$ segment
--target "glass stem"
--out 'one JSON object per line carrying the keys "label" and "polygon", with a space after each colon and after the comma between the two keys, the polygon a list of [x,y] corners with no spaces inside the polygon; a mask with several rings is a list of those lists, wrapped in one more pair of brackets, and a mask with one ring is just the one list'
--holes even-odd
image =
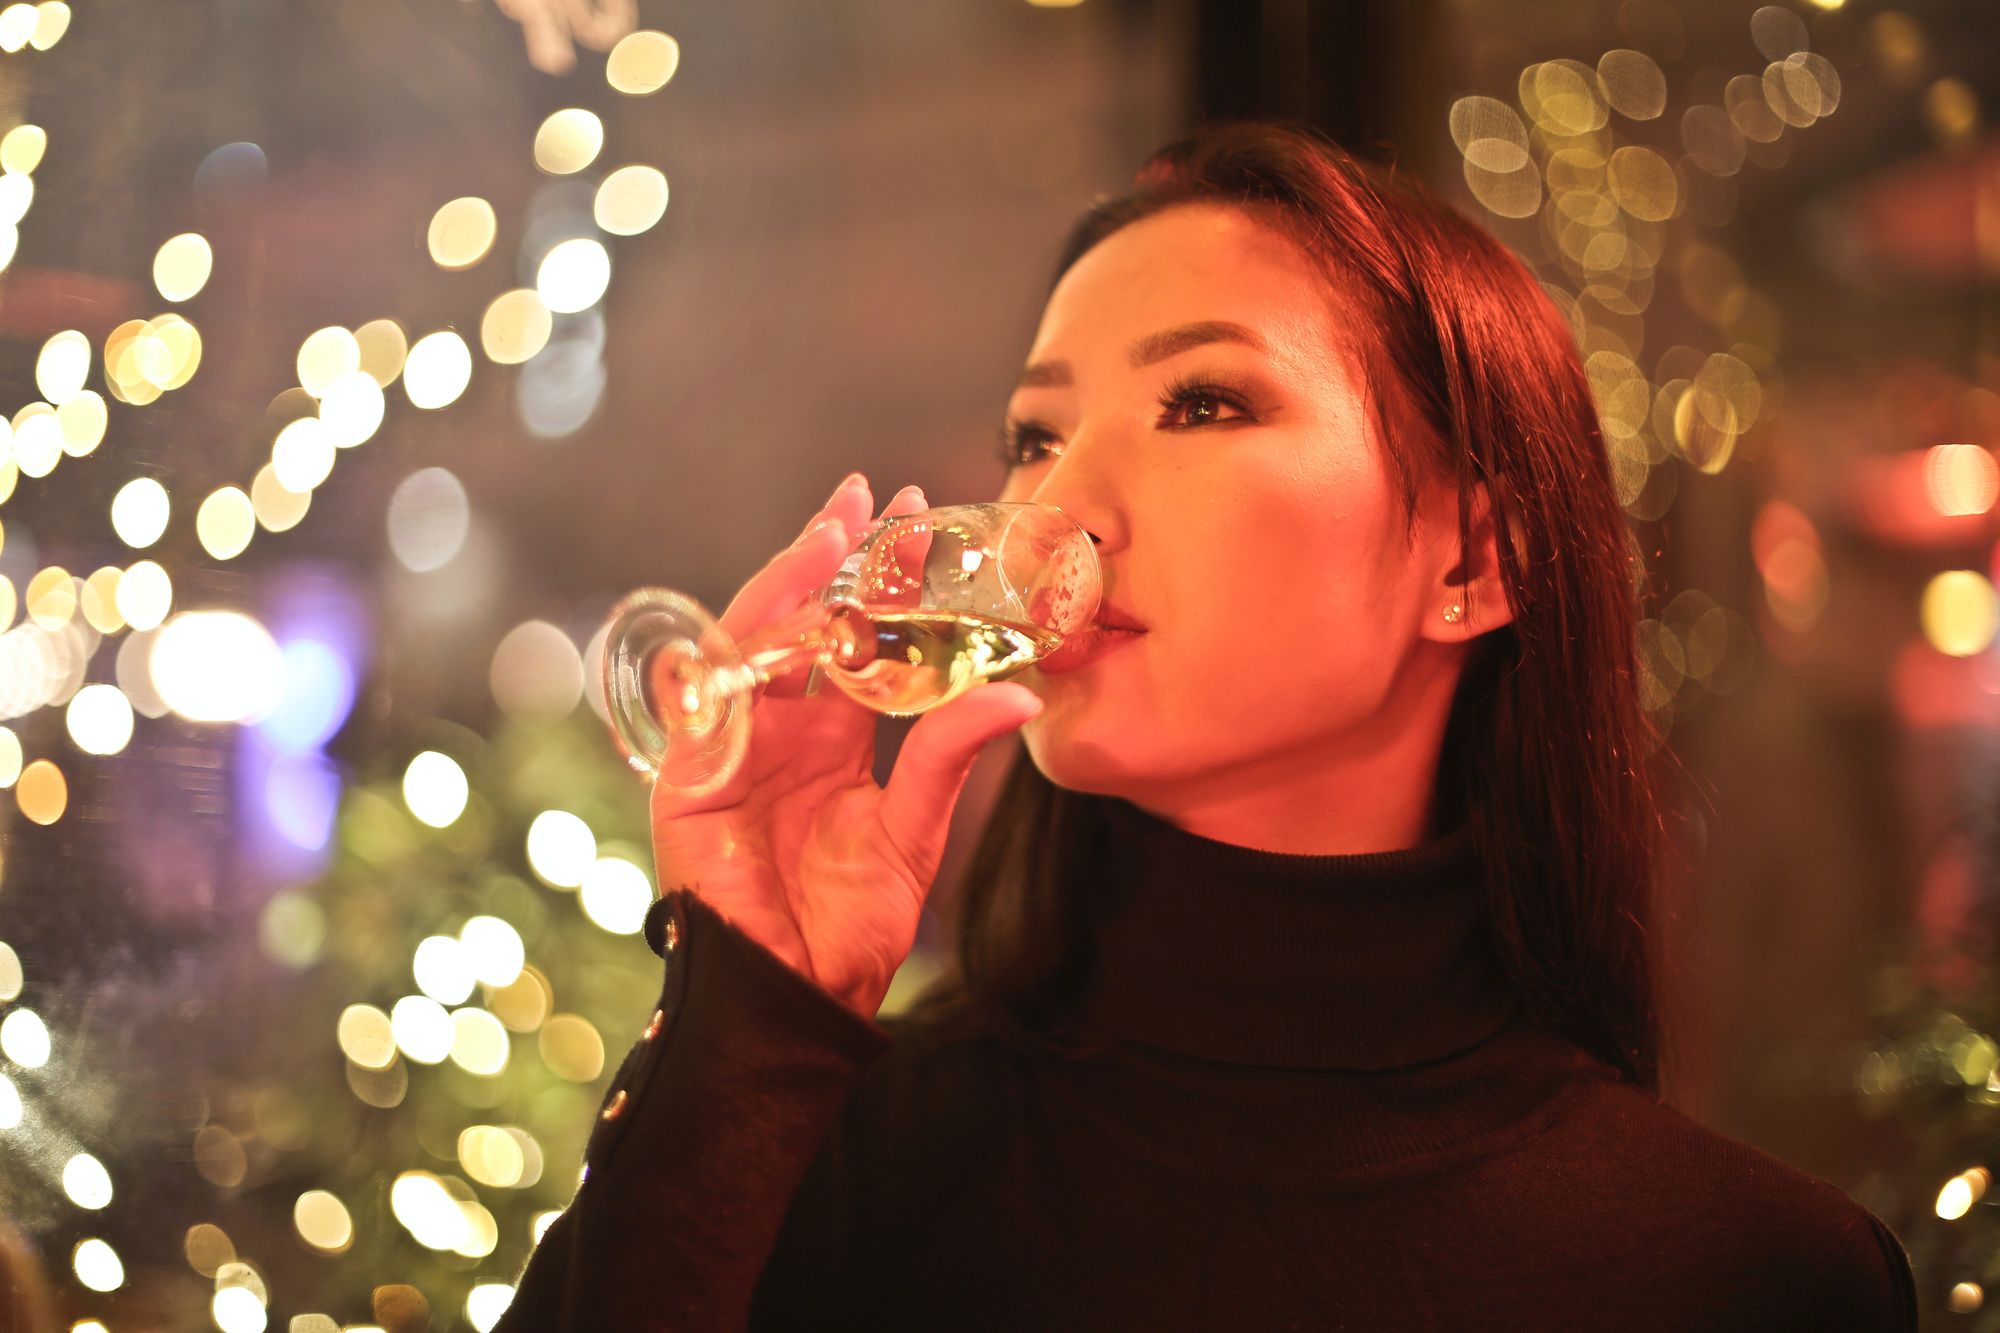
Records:
{"label": "glass stem", "polygon": [[837,647],[834,637],[827,632],[835,609],[822,604],[816,598],[781,619],[751,634],[737,645],[743,664],[744,680],[728,682],[746,692],[773,679],[814,665],[830,665]]}

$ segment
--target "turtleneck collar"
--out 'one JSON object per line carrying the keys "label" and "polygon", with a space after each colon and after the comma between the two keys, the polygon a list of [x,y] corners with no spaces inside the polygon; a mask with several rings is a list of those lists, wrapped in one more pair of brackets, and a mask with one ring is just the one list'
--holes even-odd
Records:
{"label": "turtleneck collar", "polygon": [[1195,835],[1123,799],[1105,799],[1097,888],[1106,894],[1091,980],[1079,1013],[1087,1024],[1118,1038],[1175,1054],[1226,1064],[1283,1069],[1386,1070],[1432,1061],[1471,1048],[1498,1031],[1518,1005],[1490,939],[1481,868],[1470,824],[1409,849],[1361,854],[1301,855],[1250,848]]}

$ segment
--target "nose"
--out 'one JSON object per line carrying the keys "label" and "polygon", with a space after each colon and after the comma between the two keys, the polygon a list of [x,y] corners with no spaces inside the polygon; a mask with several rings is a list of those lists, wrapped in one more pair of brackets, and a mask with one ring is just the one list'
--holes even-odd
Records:
{"label": "nose", "polygon": [[1117,486],[1107,467],[1107,441],[1084,442],[1081,431],[1051,461],[1038,468],[1039,475],[1033,477],[1028,499],[1060,508],[1087,533],[1100,553],[1122,546],[1125,536],[1125,524]]}

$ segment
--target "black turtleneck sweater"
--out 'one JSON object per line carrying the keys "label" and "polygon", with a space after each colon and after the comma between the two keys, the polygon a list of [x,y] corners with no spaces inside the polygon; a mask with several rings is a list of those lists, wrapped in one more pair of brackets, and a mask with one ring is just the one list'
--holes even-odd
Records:
{"label": "black turtleneck sweater", "polygon": [[1908,1257],[1884,1224],[1833,1186],[1694,1123],[1523,1016],[1491,944],[1470,828],[1401,852],[1317,857],[1260,851],[1195,836],[1126,802],[1110,800],[1097,886],[1107,906],[1082,1017],[1105,1048],[1081,1060],[1022,1054],[988,1037],[946,1037],[898,1018],[865,1021],[682,889],[656,903],[647,937],[668,964],[661,1008],[617,1074],[586,1152],[587,1179],[531,1258],[500,1330],[1334,1330],[1729,1330],[1893,1333],[1918,1326]]}

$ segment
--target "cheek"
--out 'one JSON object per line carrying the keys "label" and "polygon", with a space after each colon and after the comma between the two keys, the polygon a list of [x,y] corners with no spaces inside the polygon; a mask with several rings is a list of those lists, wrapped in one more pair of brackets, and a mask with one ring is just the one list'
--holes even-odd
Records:
{"label": "cheek", "polygon": [[[1165,611],[1149,665],[1163,697],[1196,696],[1219,728],[1262,727],[1273,717],[1297,719],[1346,713],[1380,698],[1401,656],[1403,582],[1409,570],[1385,489],[1323,463],[1311,469],[1289,469],[1215,496],[1215,502],[1190,508],[1180,539],[1161,552]],[[1181,718],[1197,715],[1190,707],[1177,707]]]}

